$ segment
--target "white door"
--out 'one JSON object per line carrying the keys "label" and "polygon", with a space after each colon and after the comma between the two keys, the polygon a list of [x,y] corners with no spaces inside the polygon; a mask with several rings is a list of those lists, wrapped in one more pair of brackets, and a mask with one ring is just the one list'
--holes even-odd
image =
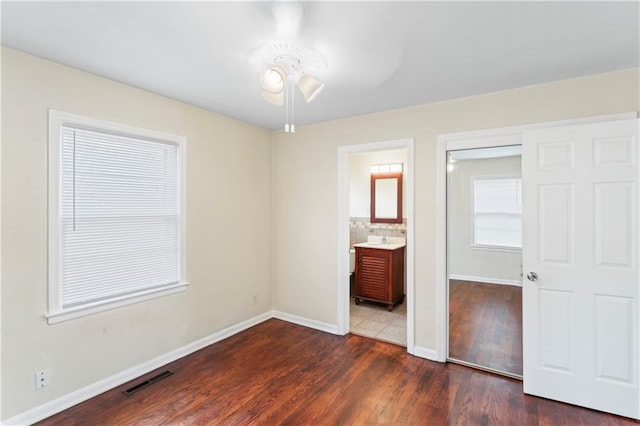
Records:
{"label": "white door", "polygon": [[638,177],[638,120],[634,119],[527,131],[523,132],[523,274],[523,320],[524,392],[634,418],[640,418],[638,383],[639,318],[638,221],[639,194]]}

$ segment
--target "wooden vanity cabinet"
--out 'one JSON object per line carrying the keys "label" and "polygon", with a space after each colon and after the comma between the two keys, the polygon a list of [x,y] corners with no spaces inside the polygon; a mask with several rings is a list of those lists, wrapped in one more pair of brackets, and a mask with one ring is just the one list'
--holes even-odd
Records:
{"label": "wooden vanity cabinet", "polygon": [[387,304],[388,311],[392,311],[395,304],[404,302],[404,271],[405,247],[400,247],[394,250],[356,246],[355,285],[354,299],[356,304],[360,304],[361,300],[373,301]]}

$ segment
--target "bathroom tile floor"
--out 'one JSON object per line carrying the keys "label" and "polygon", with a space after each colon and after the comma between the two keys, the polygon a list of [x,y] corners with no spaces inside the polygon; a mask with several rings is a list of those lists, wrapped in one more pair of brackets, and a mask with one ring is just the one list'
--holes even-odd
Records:
{"label": "bathroom tile floor", "polygon": [[407,346],[407,325],[406,302],[395,306],[392,312],[387,311],[386,305],[371,303],[362,300],[361,305],[356,305],[352,297],[350,304],[350,333],[385,341],[403,346]]}

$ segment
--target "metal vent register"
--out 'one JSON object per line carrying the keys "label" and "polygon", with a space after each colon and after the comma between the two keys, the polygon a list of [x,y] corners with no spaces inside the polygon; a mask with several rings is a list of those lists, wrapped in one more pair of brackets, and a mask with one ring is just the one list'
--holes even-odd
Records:
{"label": "metal vent register", "polygon": [[167,370],[142,382],[131,387],[122,392],[128,396],[144,388],[165,378],[169,376],[174,374],[173,371]]}

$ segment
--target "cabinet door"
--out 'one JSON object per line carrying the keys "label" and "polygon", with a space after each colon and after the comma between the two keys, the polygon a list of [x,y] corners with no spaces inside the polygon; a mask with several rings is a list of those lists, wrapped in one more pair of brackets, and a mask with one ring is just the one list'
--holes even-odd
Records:
{"label": "cabinet door", "polygon": [[388,251],[376,249],[367,250],[367,249],[358,250],[357,262],[359,270],[357,286],[357,290],[358,296],[386,301],[390,299],[388,280]]}

